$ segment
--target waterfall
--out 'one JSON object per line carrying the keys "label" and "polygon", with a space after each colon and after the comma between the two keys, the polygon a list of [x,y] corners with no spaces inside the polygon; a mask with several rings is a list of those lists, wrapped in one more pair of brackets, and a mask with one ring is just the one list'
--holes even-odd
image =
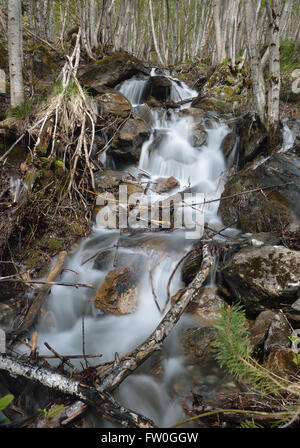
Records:
{"label": "waterfall", "polygon": [[[102,353],[101,363],[113,360],[116,352],[121,356],[134,348],[151,334],[162,318],[154,301],[152,289],[154,288],[159,304],[162,308],[167,298],[167,287],[169,278],[182,255],[192,247],[191,242],[185,238],[183,232],[162,232],[131,235],[114,230],[100,228],[95,225],[90,236],[82,241],[78,248],[70,254],[66,268],[61,278],[61,282],[100,285],[108,272],[112,269],[112,263],[101,269],[95,268],[93,259],[84,264],[82,262],[103,249],[118,246],[118,249],[111,249],[112,257],[121,256],[131,267],[136,261],[142,268],[139,285],[139,300],[136,312],[121,316],[106,315],[92,305],[95,291],[88,289],[67,288],[59,285],[53,286],[47,298],[46,311],[37,328],[41,355],[47,352],[44,344],[45,340],[61,354],[76,355],[82,353],[82,314],[85,314],[85,353]],[[226,164],[220,147],[223,139],[229,131],[228,126],[211,121],[206,131],[207,137],[206,142],[200,147],[193,147],[191,140],[193,121],[191,117],[181,116],[178,110],[168,113],[162,110],[153,110],[154,123],[150,139],[143,144],[139,165],[140,170],[145,170],[148,174],[147,182],[154,182],[159,177],[173,176],[179,181],[175,191],[181,191],[188,187],[193,191],[203,193],[206,200],[218,198],[222,192],[226,170]],[[164,344],[165,358],[161,360],[162,378],[153,377],[149,372],[150,368],[144,365],[124,382],[117,392],[122,403],[154,419],[157,426],[170,425],[185,417],[179,398],[174,398],[177,382],[183,378],[189,383],[189,373],[184,364],[184,359],[178,350],[179,331],[196,323],[190,315],[183,315],[173,331],[171,338],[167,338]],[[117,88],[135,105],[140,105],[147,80],[134,78],[123,83]],[[172,79],[172,100],[177,101],[194,97],[197,93],[184,84]],[[210,225],[220,229],[222,224],[217,214],[219,202],[213,202],[205,206],[205,218]],[[171,296],[184,286],[181,278],[180,270],[177,270],[171,282]],[[205,380],[205,373],[200,370],[199,376]],[[152,268],[152,284],[148,273]],[[88,363],[98,364],[99,360],[92,360]],[[79,361],[74,360],[74,364],[80,366]]]}

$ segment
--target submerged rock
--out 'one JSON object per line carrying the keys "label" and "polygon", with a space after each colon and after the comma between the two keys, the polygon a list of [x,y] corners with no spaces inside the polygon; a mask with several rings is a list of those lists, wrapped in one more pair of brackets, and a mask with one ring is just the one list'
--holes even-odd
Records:
{"label": "submerged rock", "polygon": [[195,364],[199,362],[203,364],[211,362],[213,358],[212,351],[212,343],[214,342],[216,335],[216,330],[210,327],[198,327],[194,328],[189,328],[183,331],[180,337],[180,342],[183,353],[187,358],[187,364]]}
{"label": "submerged rock", "polygon": [[[300,189],[299,180],[300,158],[292,154],[285,154],[279,153],[263,159],[257,159],[230,178],[225,186],[219,208],[219,213],[225,225],[229,225],[236,220],[238,226],[245,232],[271,232],[283,229],[286,226],[300,219]],[[256,191],[244,194],[240,193],[255,189]],[[273,187],[262,191],[258,188]]]}
{"label": "submerged rock", "polygon": [[[199,289],[197,294],[193,301],[190,302],[185,311],[185,312],[193,315],[195,319],[205,326],[211,326],[214,324],[218,314],[223,308],[225,302],[218,296],[216,287],[211,287],[207,286]],[[179,299],[186,288],[181,288],[172,298],[173,303]]]}
{"label": "submerged rock", "polygon": [[111,271],[106,275],[105,279],[98,288],[94,299],[94,303],[97,308],[99,308],[107,314],[118,315],[122,315],[132,313],[136,310],[138,299],[138,286],[137,277],[134,271],[129,268],[118,268]]}
{"label": "submerged rock", "polygon": [[254,314],[258,313],[266,308],[280,308],[285,304],[292,304],[296,299],[299,279],[300,259],[300,253],[286,248],[282,246],[264,246],[260,247],[245,248],[234,254],[227,260],[221,271],[223,280],[230,290],[233,297],[244,304],[249,313]]}
{"label": "submerged rock", "polygon": [[181,276],[182,281],[187,285],[194,279],[200,268],[202,261],[202,251],[199,250],[199,252],[197,251],[192,252],[183,263],[182,267]]}

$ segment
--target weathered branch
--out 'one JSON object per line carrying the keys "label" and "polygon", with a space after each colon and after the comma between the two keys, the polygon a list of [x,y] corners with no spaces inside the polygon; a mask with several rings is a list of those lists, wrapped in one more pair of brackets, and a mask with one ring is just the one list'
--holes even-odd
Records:
{"label": "weathered branch", "polygon": [[[83,385],[77,380],[71,379],[47,369],[37,366],[33,366],[26,362],[21,361],[5,355],[0,355],[0,370],[4,370],[14,377],[19,376],[32,380],[44,386],[49,388],[77,398],[78,400],[94,407],[105,418],[117,421],[126,427],[141,428],[151,428],[155,427],[153,422],[143,416],[120,405],[109,395],[99,392],[94,388]],[[76,404],[80,407],[79,403]]]}
{"label": "weathered branch", "polygon": [[[27,313],[21,326],[16,329],[11,333],[18,335],[30,328],[34,321],[51,287],[51,283],[50,285],[46,283],[40,289],[32,304]],[[58,256],[58,259],[56,264],[47,277],[46,282],[52,282],[59,275],[63,268],[65,260],[67,256],[67,251],[61,251]]]}

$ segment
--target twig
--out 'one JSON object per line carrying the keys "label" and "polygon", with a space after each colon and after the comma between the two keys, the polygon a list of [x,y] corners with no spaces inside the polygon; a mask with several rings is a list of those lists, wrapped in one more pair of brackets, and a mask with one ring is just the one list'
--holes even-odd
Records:
{"label": "twig", "polygon": [[94,289],[97,287],[94,285],[85,284],[77,283],[57,282],[51,281],[29,280],[24,280],[16,278],[2,277],[1,276],[0,281],[1,282],[20,282],[26,284],[39,284],[51,286],[56,286],[54,285],[73,287],[78,288],[80,287]]}
{"label": "twig", "polygon": [[[33,323],[52,285],[44,284],[40,289],[38,293],[30,307],[26,315],[22,324],[16,329],[12,331],[12,334],[18,335],[29,329],[29,328]],[[52,282],[59,274],[62,270],[67,256],[67,251],[61,251],[58,256],[57,262],[56,264],[47,277],[46,282]]]}
{"label": "twig", "polygon": [[197,250],[198,249],[194,248],[193,249],[187,252],[179,261],[176,265],[170,277],[169,278],[167,286],[167,298],[162,311],[163,314],[170,300],[170,288],[171,282],[178,268],[183,261],[191,254]]}
{"label": "twig", "polygon": [[61,355],[52,348],[46,341],[44,344],[48,350],[52,352],[55,356],[57,358],[61,360],[63,364],[67,364],[70,368],[76,372],[79,372],[77,368],[72,364],[71,365],[70,361],[63,356]]}

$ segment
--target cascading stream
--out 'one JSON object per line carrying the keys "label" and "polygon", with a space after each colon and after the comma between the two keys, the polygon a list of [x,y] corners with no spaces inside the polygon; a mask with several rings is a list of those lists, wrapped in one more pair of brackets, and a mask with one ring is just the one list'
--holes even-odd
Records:
{"label": "cascading stream", "polygon": [[[47,310],[38,327],[40,354],[48,354],[44,346],[45,340],[60,353],[69,355],[82,353],[82,315],[85,314],[85,353],[103,353],[100,363],[113,360],[116,352],[121,356],[132,349],[149,336],[162,318],[153,300],[152,288],[149,277],[149,270],[158,265],[152,274],[155,292],[161,306],[165,303],[168,280],[182,254],[191,248],[192,242],[185,239],[183,231],[168,233],[161,232],[151,235],[128,236],[116,230],[100,229],[95,225],[91,235],[71,254],[61,281],[66,282],[86,283],[99,285],[113,267],[114,251],[110,260],[104,269],[95,269],[93,260],[85,264],[81,263],[101,249],[119,244],[118,254],[126,257],[129,266],[143,256],[143,271],[141,275],[139,304],[135,313],[122,316],[110,316],[95,308],[92,301],[94,292],[89,290],[53,286],[47,301]],[[190,186],[192,191],[204,193],[207,200],[218,198],[223,188],[226,165],[220,146],[228,131],[227,126],[212,121],[206,130],[208,139],[202,147],[193,147],[190,139],[193,120],[189,117],[181,117],[179,113],[172,111],[171,116],[157,109],[153,112],[154,124],[150,139],[143,145],[139,167],[149,173],[153,182],[159,177],[173,176],[181,183],[174,191],[181,191]],[[120,386],[116,394],[121,403],[151,418],[161,427],[170,425],[185,417],[178,398],[173,398],[175,385],[184,378],[188,381],[189,374],[183,363],[184,359],[178,351],[177,341],[180,329],[195,325],[194,318],[184,315],[164,344],[161,362],[162,375],[158,377],[149,374],[151,364],[143,365]],[[118,89],[135,105],[140,103],[147,80],[133,79],[124,82]],[[191,98],[198,93],[171,78],[173,87],[171,95],[174,101]],[[222,224],[217,214],[218,202],[206,205],[205,218],[211,225],[221,229]],[[175,294],[183,285],[179,269],[173,279],[171,286],[171,295]],[[159,144],[155,145],[155,138],[159,133],[163,136]],[[100,360],[93,360],[95,365]]]}

